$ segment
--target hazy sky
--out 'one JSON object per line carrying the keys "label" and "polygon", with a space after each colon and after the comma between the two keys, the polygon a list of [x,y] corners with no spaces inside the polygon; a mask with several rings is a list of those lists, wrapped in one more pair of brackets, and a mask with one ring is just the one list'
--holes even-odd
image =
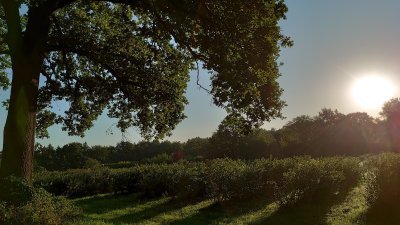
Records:
{"label": "hazy sky", "polygon": [[[337,0],[333,1],[323,0],[287,0],[288,12],[286,21],[281,21],[281,28],[283,33],[292,37],[295,45],[291,48],[283,50],[280,59],[285,65],[281,67],[282,76],[278,79],[284,91],[283,98],[288,105],[283,111],[286,120],[275,120],[264,125],[265,128],[279,128],[293,117],[304,114],[315,115],[323,107],[337,109],[343,113],[366,111],[374,117],[378,115],[379,108],[364,108],[355,101],[351,94],[351,90],[357,78],[373,73],[380,75],[391,81],[394,85],[400,87],[400,28],[400,1],[396,0]],[[188,118],[182,122],[168,139],[173,140],[184,141],[192,137],[206,137],[211,135],[225,115],[224,111],[212,105],[210,96],[196,87],[193,78],[188,87],[187,96],[190,102],[185,111]],[[73,141],[86,142],[90,145],[113,145],[122,140],[122,135],[114,125],[115,121],[108,119],[104,114],[87,133],[85,138],[70,137],[57,126],[50,128],[50,138],[38,142],[45,144],[61,145]],[[136,143],[140,138],[132,128],[126,135],[126,139]],[[4,125],[6,114],[5,109],[0,109],[0,127],[1,131]],[[207,73],[201,70],[201,81],[204,85],[208,85]],[[8,98],[9,92],[0,92],[0,101]],[[107,133],[109,127],[113,131],[113,135]],[[0,144],[2,144],[2,132],[0,133]]]}

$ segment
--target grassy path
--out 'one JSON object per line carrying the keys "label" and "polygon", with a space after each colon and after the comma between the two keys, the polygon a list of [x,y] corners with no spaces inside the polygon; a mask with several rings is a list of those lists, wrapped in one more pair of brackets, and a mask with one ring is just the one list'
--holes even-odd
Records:
{"label": "grassy path", "polygon": [[192,202],[184,202],[168,197],[152,199],[142,199],[137,194],[116,196],[110,195],[102,195],[77,199],[73,201],[82,209],[84,216],[82,220],[73,225],[117,225],[140,224],[146,225],[155,224],[168,224],[177,225],[181,224],[198,225],[202,224],[206,225],[211,224],[242,224],[301,225],[323,224],[332,225],[366,224],[364,218],[367,208],[364,185],[361,185],[352,189],[341,197],[339,196],[335,199],[324,199],[319,197],[317,201],[311,199],[300,202],[290,207],[280,209],[276,203],[261,200],[256,203],[228,203],[217,204],[211,200],[207,200]]}

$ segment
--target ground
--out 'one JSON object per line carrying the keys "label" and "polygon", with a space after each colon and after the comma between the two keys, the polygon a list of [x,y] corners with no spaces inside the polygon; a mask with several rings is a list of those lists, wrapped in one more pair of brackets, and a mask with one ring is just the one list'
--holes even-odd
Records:
{"label": "ground", "polygon": [[302,225],[322,224],[335,225],[372,224],[367,222],[368,209],[365,197],[365,188],[362,184],[342,194],[338,193],[335,197],[323,198],[319,197],[315,199],[311,198],[301,201],[293,205],[281,209],[276,202],[261,199],[254,201],[217,203],[212,200],[186,201],[182,201],[177,198],[166,197],[150,199],[145,199],[138,194],[126,195],[101,195],[76,199],[73,202],[82,209],[84,218],[73,225],[96,225],[161,224],[183,224],[198,225],[202,224],[206,225],[211,224],[241,224]]}

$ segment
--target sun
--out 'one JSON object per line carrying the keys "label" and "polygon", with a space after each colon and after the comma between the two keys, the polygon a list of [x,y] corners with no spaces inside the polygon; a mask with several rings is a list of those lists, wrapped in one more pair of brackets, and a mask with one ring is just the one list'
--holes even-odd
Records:
{"label": "sun", "polygon": [[372,109],[378,109],[382,107],[385,102],[394,97],[397,91],[397,87],[390,81],[382,76],[378,75],[368,75],[359,78],[356,80],[352,88],[352,94],[356,102],[361,106],[365,108]]}

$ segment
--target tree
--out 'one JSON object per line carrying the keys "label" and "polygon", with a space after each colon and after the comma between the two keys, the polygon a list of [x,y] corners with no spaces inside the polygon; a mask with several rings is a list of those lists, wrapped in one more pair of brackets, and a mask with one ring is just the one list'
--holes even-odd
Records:
{"label": "tree", "polygon": [[91,147],[89,152],[87,152],[87,155],[91,158],[103,163],[107,163],[110,157],[112,150],[113,147],[109,146],[103,146],[97,145]]}
{"label": "tree", "polygon": [[281,146],[286,150],[282,152],[285,156],[289,155],[307,154],[310,150],[310,144],[313,139],[316,138],[317,134],[318,127],[317,126],[316,119],[306,115],[302,115],[294,118],[285,125],[284,124],[283,128],[278,132],[283,136],[280,138],[284,140],[285,146]]}
{"label": "tree", "polygon": [[188,139],[184,145],[184,149],[185,155],[187,158],[193,159],[197,157],[202,157],[205,151],[209,145],[209,138],[204,138],[196,137],[194,138]]}
{"label": "tree", "polygon": [[60,163],[58,162],[57,161],[57,153],[55,149],[52,145],[44,146],[40,145],[35,148],[35,163],[39,166],[44,168],[47,170],[57,170]]}
{"label": "tree", "polygon": [[238,119],[237,116],[232,116],[228,115],[219,125],[217,131],[213,133],[213,134],[209,140],[210,146],[209,150],[205,156],[208,158],[225,158],[223,157],[237,158],[238,156],[239,146],[242,139],[245,135],[244,132],[248,131],[249,123],[248,125],[244,119]]}
{"label": "tree", "polygon": [[250,134],[242,138],[239,145],[238,157],[242,159],[249,159],[266,158],[272,156],[278,156],[280,153],[278,146],[278,144],[275,139],[272,132],[260,128],[251,130],[253,131]]}
{"label": "tree", "polygon": [[364,112],[354,112],[346,115],[344,119],[338,124],[336,129],[338,134],[330,138],[337,143],[336,154],[347,155],[359,155],[368,153],[376,151],[376,147],[378,146],[376,138],[376,124],[373,118]]}
{"label": "tree", "polygon": [[319,126],[323,126],[326,127],[335,125],[341,121],[345,118],[345,115],[337,111],[339,110],[336,109],[334,110],[326,108],[323,108],[318,114],[318,116],[316,116],[315,120]]}
{"label": "tree", "polygon": [[61,148],[57,148],[56,152],[58,161],[57,164],[57,170],[64,170],[71,169],[82,168],[85,166],[85,162],[89,159],[88,158],[85,154],[85,152],[87,152],[89,148],[85,142],[85,144],[77,143],[70,143],[65,145]]}
{"label": "tree", "polygon": [[[2,87],[10,86],[5,69],[12,68],[11,96],[8,102],[8,114],[4,131],[3,156],[0,172],[1,177],[12,175],[20,176],[30,181],[32,176],[33,147],[36,134],[41,137],[49,136],[45,128],[59,122],[70,135],[82,135],[106,108],[110,117],[118,118],[117,127],[123,131],[132,125],[138,127],[144,137],[163,138],[184,118],[183,109],[187,101],[184,96],[189,70],[198,62],[211,73],[212,86],[210,92],[216,105],[225,109],[231,115],[239,116],[252,126],[258,126],[272,118],[281,117],[281,109],[285,104],[279,99],[282,91],[276,80],[279,75],[278,59],[280,48],[291,45],[291,39],[281,34],[278,21],[285,18],[287,8],[282,0],[256,0],[252,1],[232,0],[205,1],[195,0],[140,0],[0,0],[0,66],[2,70],[0,81]],[[59,116],[51,111],[52,101],[68,101],[71,107]]]}
{"label": "tree", "polygon": [[393,98],[385,103],[380,114],[383,117],[387,132],[391,143],[391,147],[393,151],[395,151],[399,152],[400,150],[400,98]]}

